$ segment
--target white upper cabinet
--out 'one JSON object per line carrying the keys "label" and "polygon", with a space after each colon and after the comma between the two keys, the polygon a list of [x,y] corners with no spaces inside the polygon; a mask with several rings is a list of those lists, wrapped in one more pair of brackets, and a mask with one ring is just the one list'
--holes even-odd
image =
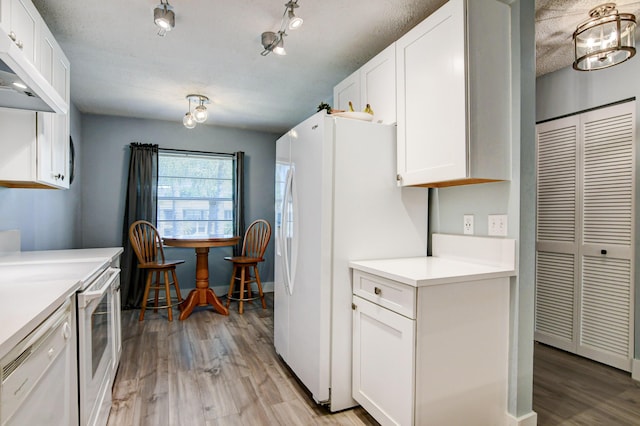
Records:
{"label": "white upper cabinet", "polygon": [[374,111],[374,121],[392,124],[396,122],[396,83],[395,44],[392,44],[344,80],[334,87],[334,108],[349,111],[349,101],[351,101],[355,111],[362,111],[368,103]]}
{"label": "white upper cabinet", "polygon": [[333,108],[335,109],[349,111],[349,102],[351,101],[353,106],[356,111],[361,111],[360,102],[360,71],[358,70],[346,78],[344,80],[334,87],[334,103]]}
{"label": "white upper cabinet", "polygon": [[398,140],[398,180],[400,185],[437,187],[507,180],[511,179],[511,70],[510,7],[499,0],[451,0],[396,42],[397,110]]}
{"label": "white upper cabinet", "polygon": [[[68,127],[64,127],[54,124],[55,120],[67,117],[67,115],[35,112],[0,108],[0,127],[2,131],[0,143],[0,186],[19,188],[56,188],[63,189],[69,187],[69,144]],[[66,137],[62,137],[63,130],[67,132]]]}
{"label": "white upper cabinet", "polygon": [[396,122],[396,69],[395,44],[392,44],[364,65],[360,70],[360,110],[364,109],[368,103],[374,111],[374,121],[378,121],[388,124],[392,124]]}
{"label": "white upper cabinet", "polygon": [[[0,185],[11,187],[40,188],[57,188],[64,189],[69,187],[70,125],[70,114],[60,114],[17,110],[0,108],[0,126],[2,133],[0,140]],[[8,32],[9,15],[12,28],[14,22],[21,22],[24,28],[29,27],[28,22],[33,22],[34,34],[38,37],[32,42],[33,46],[25,51],[32,52],[36,55],[32,61],[42,75],[66,103],[70,105],[70,63],[48,28],[29,0],[0,0],[0,24]]]}
{"label": "white upper cabinet", "polygon": [[37,11],[30,0],[0,0],[0,25],[4,29],[15,44],[21,49],[28,60],[35,65],[37,65],[38,57],[37,47],[39,36],[39,24],[41,19]]}

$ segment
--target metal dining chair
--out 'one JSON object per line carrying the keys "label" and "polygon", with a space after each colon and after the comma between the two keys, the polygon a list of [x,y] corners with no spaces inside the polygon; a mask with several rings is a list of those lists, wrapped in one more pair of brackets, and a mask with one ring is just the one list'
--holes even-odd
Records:
{"label": "metal dining chair", "polygon": [[[233,263],[233,270],[228,293],[226,306],[229,307],[231,300],[235,300],[239,302],[239,313],[242,314],[244,310],[244,302],[252,303],[252,300],[259,298],[261,299],[263,309],[266,309],[266,304],[257,265],[264,260],[264,255],[271,236],[271,226],[266,220],[260,219],[250,224],[245,233],[241,256],[224,257],[224,259]],[[259,295],[255,297],[252,296],[251,283],[256,282]],[[236,282],[239,282],[240,286],[238,297],[233,297]]]}
{"label": "metal dining chair", "polygon": [[[167,309],[169,322],[173,319],[172,309],[174,305],[172,301],[170,286],[174,286],[178,302],[183,302],[176,273],[176,266],[185,260],[166,261],[164,253],[162,243],[157,229],[149,221],[139,220],[131,224],[129,231],[129,238],[138,260],[138,268],[146,271],[146,280],[139,320],[143,321],[147,303],[153,300],[155,313],[159,309]],[[159,290],[165,290],[165,299],[159,299]],[[153,299],[149,299],[149,293],[152,289],[156,291]],[[158,306],[159,302],[165,301],[164,305]],[[168,278],[171,271],[172,281]]]}

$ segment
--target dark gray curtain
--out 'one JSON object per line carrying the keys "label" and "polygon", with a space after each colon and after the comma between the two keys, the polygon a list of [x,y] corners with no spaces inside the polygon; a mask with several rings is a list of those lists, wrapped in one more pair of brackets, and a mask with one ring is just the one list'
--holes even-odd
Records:
{"label": "dark gray curtain", "polygon": [[144,272],[137,269],[137,259],[129,240],[129,227],[135,220],[146,220],[156,225],[157,200],[158,162],[158,145],[135,143],[131,143],[128,180],[126,196],[122,238],[122,243],[124,250],[121,260],[121,300],[123,309],[130,309],[139,307],[141,303],[144,289]]}
{"label": "dark gray curtain", "polygon": [[[244,152],[234,152],[235,172],[234,182],[235,186],[234,195],[234,209],[235,213],[234,224],[234,234],[244,237],[245,227],[245,222],[244,218],[245,214],[244,175],[245,164],[244,163]],[[233,248],[233,255],[237,256],[241,255],[242,245],[242,238],[239,243]]]}

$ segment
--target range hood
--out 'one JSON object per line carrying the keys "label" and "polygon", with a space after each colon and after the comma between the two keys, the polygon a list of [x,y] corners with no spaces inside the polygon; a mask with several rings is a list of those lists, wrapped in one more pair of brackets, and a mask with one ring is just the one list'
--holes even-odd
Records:
{"label": "range hood", "polygon": [[68,105],[65,101],[32,63],[27,60],[23,53],[2,29],[0,29],[0,107],[27,110],[59,113],[66,114],[68,110]]}

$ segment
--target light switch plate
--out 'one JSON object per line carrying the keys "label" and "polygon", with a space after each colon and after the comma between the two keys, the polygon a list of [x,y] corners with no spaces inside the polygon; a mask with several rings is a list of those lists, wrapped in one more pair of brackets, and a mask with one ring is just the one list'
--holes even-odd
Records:
{"label": "light switch plate", "polygon": [[465,214],[463,217],[463,233],[467,235],[473,235],[474,233],[474,216],[470,214]]}
{"label": "light switch plate", "polygon": [[488,215],[488,236],[507,236],[508,232],[508,224],[507,215]]}

